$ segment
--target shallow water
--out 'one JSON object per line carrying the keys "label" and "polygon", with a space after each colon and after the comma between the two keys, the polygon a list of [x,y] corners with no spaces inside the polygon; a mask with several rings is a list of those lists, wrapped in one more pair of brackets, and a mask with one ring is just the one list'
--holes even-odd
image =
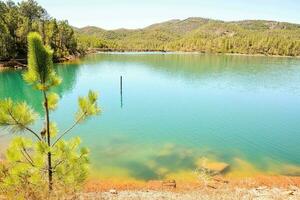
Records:
{"label": "shallow water", "polygon": [[[57,65],[58,72],[65,82],[56,90],[61,97],[59,108],[51,117],[57,121],[62,131],[72,123],[76,111],[77,97],[85,94],[91,89],[99,92],[102,114],[88,121],[74,130],[72,136],[81,136],[84,145],[91,149],[91,177],[146,180],[175,177],[185,179],[193,177],[193,172],[204,158],[210,161],[225,162],[231,165],[226,175],[244,176],[253,175],[258,173],[271,174],[300,175],[300,59],[214,55],[142,53],[102,54],[91,55],[75,63]],[[42,116],[41,95],[22,82],[21,72],[8,71],[0,73],[0,98],[11,97],[17,100],[27,100]],[[122,98],[120,92],[120,76],[123,76],[123,85]],[[1,136],[2,148],[9,138]]]}

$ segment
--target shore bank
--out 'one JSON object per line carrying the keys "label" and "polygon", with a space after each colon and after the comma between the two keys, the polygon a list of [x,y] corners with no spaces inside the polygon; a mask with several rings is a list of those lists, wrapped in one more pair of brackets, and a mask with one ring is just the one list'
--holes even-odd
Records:
{"label": "shore bank", "polygon": [[[71,61],[73,61],[86,55],[100,53],[124,53],[128,52],[149,53],[153,52],[162,53],[186,54],[204,54],[219,55],[238,56],[261,57],[284,58],[295,58],[299,59],[300,57],[300,56],[286,56],[276,55],[256,54],[250,54],[230,53],[209,53],[205,52],[187,51],[174,51],[154,50],[131,50],[111,49],[89,49],[86,53],[85,55],[75,56],[73,55],[58,59],[55,63],[61,63]],[[0,70],[11,69],[23,69],[27,67],[27,60],[25,59],[11,59],[13,60],[4,61],[0,61]]]}
{"label": "shore bank", "polygon": [[88,200],[93,199],[110,200],[114,199],[115,200],[167,200],[165,199],[172,200],[215,200],[219,199],[228,200],[238,200],[245,199],[250,200],[254,199],[259,200],[285,200],[287,199],[292,200],[296,200],[300,199],[300,192],[299,188],[290,190],[279,188],[270,188],[263,190],[258,190],[257,188],[247,189],[241,189],[238,188],[234,189],[224,189],[216,191],[209,190],[205,189],[201,189],[196,191],[184,192],[159,191],[146,190],[134,191],[123,191],[115,193],[108,192],[96,193],[83,193],[78,195],[78,199],[84,199]]}
{"label": "shore bank", "polygon": [[[11,69],[25,69],[27,66],[27,59],[13,59],[5,61],[0,61],[0,70]],[[61,58],[57,60],[55,60],[55,63],[61,63],[75,60],[83,56],[79,55],[76,56],[74,55],[69,55],[71,56],[68,56]]]}
{"label": "shore bank", "polygon": [[182,199],[300,199],[300,177],[276,176],[256,176],[258,177],[228,179],[221,177],[212,178],[209,182],[205,183],[200,181],[196,182],[181,182],[183,181],[176,182],[176,187],[165,185],[166,181],[155,180],[146,182],[138,181],[107,181],[91,180],[85,185],[84,192],[79,195],[81,199],[147,199],[175,199],[173,200]]}
{"label": "shore bank", "polygon": [[0,61],[0,69],[22,69],[27,67],[27,60],[25,59],[11,59],[13,60],[4,61]]}
{"label": "shore bank", "polygon": [[[237,187],[249,189],[249,188],[264,187],[269,187],[288,188],[291,186],[300,188],[300,177],[296,176],[279,176],[261,175],[250,177],[230,178],[225,177],[227,176],[218,176],[210,178],[205,181],[199,179],[194,181],[172,180],[163,180],[137,181],[115,180],[107,180],[91,179],[87,181],[84,187],[84,191],[89,192],[103,192],[107,191],[111,189],[121,190],[138,190],[147,189],[152,190],[169,189],[173,189],[177,191],[186,191],[193,190],[201,188],[207,188],[216,189],[216,190],[225,186],[228,187],[233,188]],[[170,184],[164,184],[169,181],[175,181],[176,185],[175,187]]]}
{"label": "shore bank", "polygon": [[252,54],[234,53],[225,53],[209,52],[191,51],[178,51],[160,50],[144,50],[134,49],[130,50],[126,49],[107,49],[96,48],[92,49],[87,50],[87,54],[100,53],[124,53],[129,52],[148,53],[154,52],[161,53],[172,53],[177,54],[175,53],[182,54],[202,54],[219,55],[223,55],[240,56],[259,57],[265,57],[284,58],[300,58],[300,56],[285,56],[281,55],[263,54]]}

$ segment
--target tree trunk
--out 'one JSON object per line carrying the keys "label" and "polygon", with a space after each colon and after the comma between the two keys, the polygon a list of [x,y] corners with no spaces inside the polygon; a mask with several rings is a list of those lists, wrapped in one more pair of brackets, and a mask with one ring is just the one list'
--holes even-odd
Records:
{"label": "tree trunk", "polygon": [[[48,102],[47,96],[45,91],[43,92],[44,96],[44,103],[45,111],[46,129],[47,143],[50,148],[51,146],[50,127],[49,113]],[[48,182],[49,190],[50,192],[53,188],[53,179],[52,162],[52,157],[51,152],[48,152]]]}

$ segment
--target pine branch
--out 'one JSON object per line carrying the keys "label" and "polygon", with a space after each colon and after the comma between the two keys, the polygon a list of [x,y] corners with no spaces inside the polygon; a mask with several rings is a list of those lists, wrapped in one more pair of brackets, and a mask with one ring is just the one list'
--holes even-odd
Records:
{"label": "pine branch", "polygon": [[30,155],[27,151],[25,147],[23,145],[22,148],[25,153],[28,157],[31,162],[32,166],[34,166],[34,162]]}
{"label": "pine branch", "polygon": [[23,156],[29,164],[33,167],[34,167],[34,164],[29,160],[31,159],[27,158],[26,153],[25,155],[24,151],[21,150],[21,152]]}
{"label": "pine branch", "polygon": [[41,139],[38,135],[38,134],[28,127],[18,121],[13,115],[10,109],[8,109],[9,116],[10,116],[15,123],[15,124],[6,123],[8,124],[6,125],[12,125],[10,126],[17,125],[21,126],[21,127],[35,135],[38,139],[39,140],[41,141]]}
{"label": "pine branch", "polygon": [[84,112],[75,122],[71,127],[65,130],[57,140],[53,143],[52,147],[56,145],[57,143],[58,142],[68,133],[77,125],[79,124],[79,123],[83,118],[84,117],[86,116],[87,112]]}
{"label": "pine branch", "polygon": [[53,166],[54,171],[56,168],[57,167],[65,162],[67,160],[62,160],[60,161]]}
{"label": "pine branch", "polygon": [[[69,172],[73,171],[74,167],[75,166],[72,167],[64,173],[65,177]],[[80,156],[77,160],[77,162],[80,161],[83,156],[84,155],[80,155]]]}

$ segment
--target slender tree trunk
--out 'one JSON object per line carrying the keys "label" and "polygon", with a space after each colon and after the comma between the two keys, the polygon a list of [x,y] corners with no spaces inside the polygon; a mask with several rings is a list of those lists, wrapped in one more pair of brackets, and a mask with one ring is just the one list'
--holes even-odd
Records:
{"label": "slender tree trunk", "polygon": [[[46,131],[47,143],[50,148],[51,146],[50,127],[49,112],[48,105],[48,101],[47,96],[45,91],[43,92],[44,98],[45,115],[46,125]],[[52,157],[51,152],[48,152],[48,177],[49,183],[48,183],[50,192],[53,188],[53,178],[52,161]]]}

